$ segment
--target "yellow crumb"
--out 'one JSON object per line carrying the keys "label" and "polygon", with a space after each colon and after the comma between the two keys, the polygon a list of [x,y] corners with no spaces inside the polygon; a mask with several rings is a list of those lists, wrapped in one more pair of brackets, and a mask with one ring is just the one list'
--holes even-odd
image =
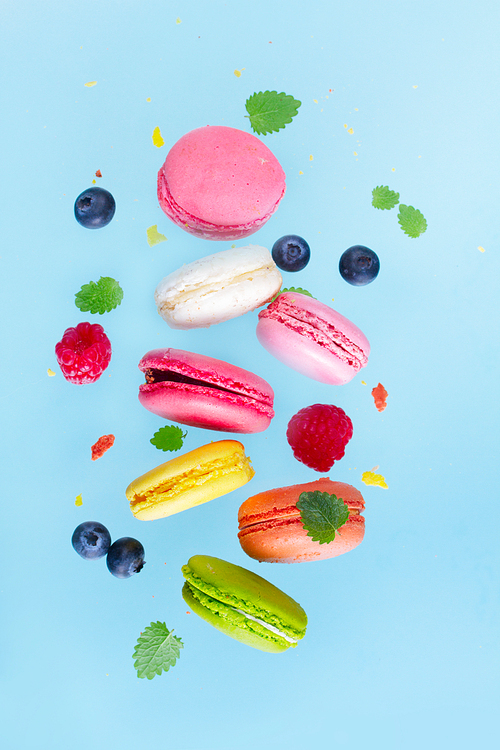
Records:
{"label": "yellow crumb", "polygon": [[482,253],[486,252],[485,251],[485,248],[481,246],[478,246],[478,250]]}
{"label": "yellow crumb", "polygon": [[92,87],[96,85],[97,83],[97,81],[92,81],[84,84],[85,87]]}
{"label": "yellow crumb", "polygon": [[239,78],[244,70],[246,69],[244,68],[243,68],[240,70],[235,69],[234,71],[234,75]]}
{"label": "yellow crumb", "polygon": [[161,148],[164,144],[164,140],[162,136],[161,135],[160,129],[158,126],[154,129],[152,137],[153,143],[156,147]]}
{"label": "yellow crumb", "polygon": [[[374,470],[363,473],[361,478],[363,482],[367,485],[372,486],[380,486],[381,488],[388,489],[385,479],[381,474],[376,474]],[[373,468],[378,468],[377,466]]]}
{"label": "yellow crumb", "polygon": [[75,502],[75,506],[80,506],[83,504],[82,495],[80,494],[76,496]]}
{"label": "yellow crumb", "polygon": [[349,128],[347,132],[350,134],[353,134],[354,132],[352,127],[350,128]]}
{"label": "yellow crumb", "polygon": [[314,158],[312,154],[309,156],[309,161],[313,161],[313,157]]}
{"label": "yellow crumb", "polygon": [[366,386],[368,384],[363,380],[361,380],[361,384]]}
{"label": "yellow crumb", "polygon": [[151,97],[149,97],[145,100],[148,102],[151,102]]}
{"label": "yellow crumb", "polygon": [[318,100],[317,99],[313,99],[313,102],[317,104],[318,102]]}
{"label": "yellow crumb", "polygon": [[415,89],[418,88],[418,85],[413,85],[414,90]]}
{"label": "yellow crumb", "polygon": [[299,175],[303,175],[304,174],[303,171],[299,170]]}
{"label": "yellow crumb", "polygon": [[158,232],[157,225],[151,225],[147,230],[147,241],[149,246],[151,247],[162,242],[167,240],[166,236]]}
{"label": "yellow crumb", "polygon": [[358,156],[358,153],[355,151],[352,153],[356,156]]}
{"label": "yellow crumb", "polygon": [[176,19],[176,23],[177,25],[181,24],[182,21],[181,20],[178,16]]}
{"label": "yellow crumb", "polygon": [[390,171],[395,172],[395,168],[394,167],[390,169],[392,170]]}
{"label": "yellow crumb", "polygon": [[49,367],[47,370],[47,375],[50,377],[54,377],[56,373],[51,369]]}

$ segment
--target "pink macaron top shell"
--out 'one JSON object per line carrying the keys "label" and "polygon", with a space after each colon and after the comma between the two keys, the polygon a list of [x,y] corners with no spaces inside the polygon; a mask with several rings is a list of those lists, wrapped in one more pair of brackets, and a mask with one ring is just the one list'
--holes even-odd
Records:
{"label": "pink macaron top shell", "polygon": [[368,340],[358,327],[338,312],[317,300],[302,294],[293,292],[285,292],[277,297],[267,308],[259,313],[259,321],[257,327],[257,336],[261,344],[276,358],[293,369],[317,381],[335,385],[340,385],[349,382],[361,368],[366,366],[370,349]]}
{"label": "pink macaron top shell", "polygon": [[170,150],[158,174],[158,197],[161,208],[178,226],[199,237],[215,240],[231,240],[246,237],[258,230],[276,210],[285,192],[285,175],[281,166],[268,147],[252,134],[225,126],[206,126],[186,133]]}
{"label": "pink macaron top shell", "polygon": [[139,369],[145,373],[147,382],[139,386],[139,401],[148,410],[166,419],[195,427],[239,433],[251,433],[263,431],[268,427],[274,414],[273,406],[274,392],[270,385],[260,376],[236,366],[208,356],[170,348],[151,350],[140,360]]}

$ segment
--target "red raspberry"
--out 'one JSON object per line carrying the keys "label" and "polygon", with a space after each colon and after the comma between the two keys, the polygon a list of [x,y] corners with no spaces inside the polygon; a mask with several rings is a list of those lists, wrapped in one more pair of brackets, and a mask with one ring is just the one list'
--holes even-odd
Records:
{"label": "red raspberry", "polygon": [[55,351],[58,363],[66,380],[78,384],[85,384],[97,381],[109,364],[111,357],[111,344],[101,325],[84,322],[79,324],[74,328],[69,328],[65,331],[61,341],[56,344]]}
{"label": "red raspberry", "polygon": [[336,461],[344,457],[345,447],[353,435],[353,428],[351,420],[341,408],[331,405],[316,404],[303,408],[290,419],[287,430],[287,438],[296,459],[319,472],[328,472]]}

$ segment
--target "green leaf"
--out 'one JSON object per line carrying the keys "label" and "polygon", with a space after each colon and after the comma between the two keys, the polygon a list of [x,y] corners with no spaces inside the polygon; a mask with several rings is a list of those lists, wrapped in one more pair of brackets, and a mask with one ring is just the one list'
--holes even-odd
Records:
{"label": "green leaf", "polygon": [[387,210],[391,209],[399,203],[400,193],[390,190],[388,186],[378,186],[372,190],[372,206],[378,209]]}
{"label": "green leaf", "polygon": [[417,209],[412,206],[401,204],[398,215],[398,221],[405,234],[412,238],[418,238],[427,228],[427,222],[422,213]]}
{"label": "green leaf", "polygon": [[264,92],[255,93],[246,100],[246,108],[252,129],[255,133],[264,135],[273,132],[277,132],[287,124],[292,122],[292,118],[297,115],[301,102],[282,92],[278,94],[277,91],[266,91]]}
{"label": "green leaf", "polygon": [[280,290],[271,300],[271,302],[275,300],[279,295],[284,293],[287,292],[292,292],[298,293],[314,298],[312,294],[306,290],[301,288],[289,287],[291,288],[285,288]]}
{"label": "green leaf", "polygon": [[97,283],[92,281],[82,286],[80,291],[75,296],[75,305],[83,312],[89,312],[93,314],[109,312],[118,306],[121,302],[123,298],[123,291],[117,281],[110,277],[101,277]]}
{"label": "green leaf", "polygon": [[165,624],[158,621],[145,628],[138,639],[133,656],[138,678],[151,679],[174,666],[180,655],[180,649],[184,647],[181,639],[173,635],[173,630],[168,630]]}
{"label": "green leaf", "polygon": [[187,434],[187,432],[183,432],[180,427],[172,425],[167,425],[158,430],[150,441],[156,448],[165,451],[176,451],[180,449]]}
{"label": "green leaf", "polygon": [[314,491],[301,493],[297,506],[300,510],[303,527],[308,531],[307,535],[321,544],[332,542],[335,538],[335,532],[348,521],[349,513],[348,507],[342,499],[325,492]]}

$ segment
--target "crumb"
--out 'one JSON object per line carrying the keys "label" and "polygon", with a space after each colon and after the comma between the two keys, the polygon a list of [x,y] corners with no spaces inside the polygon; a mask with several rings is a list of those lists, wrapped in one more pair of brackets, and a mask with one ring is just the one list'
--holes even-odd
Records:
{"label": "crumb", "polygon": [[96,85],[97,83],[97,81],[91,81],[84,84],[85,87],[92,87]]}
{"label": "crumb", "polygon": [[51,369],[49,367],[47,370],[47,375],[50,377],[54,377],[56,373]]}
{"label": "crumb", "polygon": [[478,250],[482,253],[486,252],[485,251],[484,247],[480,246],[478,246]]}
{"label": "crumb", "polygon": [[375,405],[378,411],[380,412],[384,411],[387,405],[387,398],[388,394],[386,390],[382,384],[378,382],[378,385],[372,389],[371,393],[374,399]]}
{"label": "crumb", "polygon": [[91,446],[91,460],[96,460],[102,456],[114,443],[115,437],[113,434],[101,436],[95,444]]}
{"label": "crumb", "polygon": [[381,474],[376,474],[375,472],[376,466],[375,469],[371,471],[364,472],[361,478],[364,483],[369,486],[380,486],[381,488],[388,489],[385,479]]}
{"label": "crumb", "polygon": [[95,176],[99,178],[103,177],[102,176],[102,174],[99,168],[95,173]]}
{"label": "crumb", "polygon": [[147,230],[147,241],[149,246],[151,247],[162,242],[167,240],[166,236],[158,232],[157,225],[151,225]]}
{"label": "crumb", "polygon": [[154,129],[152,137],[153,143],[156,147],[161,148],[164,144],[164,140],[161,134],[160,129],[158,126]]}
{"label": "crumb", "polygon": [[80,494],[76,496],[75,501],[75,506],[80,506],[83,504],[82,495]]}

